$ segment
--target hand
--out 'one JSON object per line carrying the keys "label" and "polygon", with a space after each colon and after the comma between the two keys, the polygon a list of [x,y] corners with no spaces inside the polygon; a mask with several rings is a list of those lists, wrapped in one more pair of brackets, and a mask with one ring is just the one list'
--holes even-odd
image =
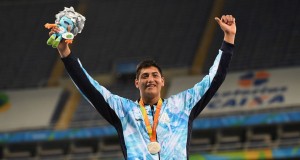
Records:
{"label": "hand", "polygon": [[215,19],[219,25],[220,27],[223,31],[225,35],[224,36],[224,40],[228,42],[229,43],[235,44],[234,43],[234,42],[236,31],[236,27],[235,18],[231,15],[223,15],[220,20],[218,17],[215,17]]}
{"label": "hand", "polygon": [[[67,57],[71,52],[71,51],[67,43],[63,40],[61,41],[60,42],[57,48],[59,53],[62,58],[65,57]],[[58,27],[54,27],[50,30],[49,35],[50,36],[55,33],[58,33],[60,31]]]}

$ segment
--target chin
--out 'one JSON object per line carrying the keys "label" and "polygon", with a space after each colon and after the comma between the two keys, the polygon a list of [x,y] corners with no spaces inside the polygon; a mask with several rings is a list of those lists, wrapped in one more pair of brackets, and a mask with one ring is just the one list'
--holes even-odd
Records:
{"label": "chin", "polygon": [[152,91],[149,92],[145,92],[145,95],[147,95],[147,97],[152,98],[156,96],[158,94],[155,92],[150,92]]}

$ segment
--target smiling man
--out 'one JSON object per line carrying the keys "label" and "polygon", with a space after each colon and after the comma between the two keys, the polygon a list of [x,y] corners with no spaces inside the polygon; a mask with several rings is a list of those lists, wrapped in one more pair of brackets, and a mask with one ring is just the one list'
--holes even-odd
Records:
{"label": "smiling man", "polygon": [[[118,134],[122,151],[125,159],[134,160],[181,160],[188,159],[188,154],[193,120],[199,115],[225,79],[226,72],[233,52],[236,29],[235,18],[230,15],[225,15],[220,19],[216,17],[215,19],[224,33],[224,40],[216,58],[208,74],[199,82],[189,89],[165,99],[161,98],[161,90],[165,83],[161,69],[153,60],[147,60],[140,63],[137,67],[135,85],[140,90],[140,97],[136,102],[119,96],[112,93],[92,78],[86,71],[81,64],[78,58],[75,57],[67,44],[62,41],[58,46],[58,50],[67,71],[75,84],[84,96],[97,110],[104,118],[114,126]],[[59,31],[57,28],[53,28],[49,34],[52,34]]]}

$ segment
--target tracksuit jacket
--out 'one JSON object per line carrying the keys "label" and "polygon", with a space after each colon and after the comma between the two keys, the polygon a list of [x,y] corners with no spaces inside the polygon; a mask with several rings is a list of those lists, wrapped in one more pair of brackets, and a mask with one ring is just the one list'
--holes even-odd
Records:
{"label": "tracksuit jacket", "polygon": [[[112,93],[92,78],[83,67],[79,60],[72,53],[68,56],[62,59],[66,69],[72,80],[81,93],[91,104],[108,122],[114,126],[118,134],[119,139],[124,158],[130,160],[183,160],[189,158],[188,153],[193,121],[201,112],[216,92],[224,80],[226,75],[227,71],[233,52],[234,46],[224,41],[215,60],[208,73],[205,77],[191,88],[163,100],[163,102],[159,117],[159,122],[157,128],[157,140],[161,146],[160,152],[156,154],[151,154],[146,147],[150,140],[138,101],[133,101],[119,96]],[[156,109],[156,105],[153,106],[145,105],[146,110],[151,126],[153,123],[153,116]]]}

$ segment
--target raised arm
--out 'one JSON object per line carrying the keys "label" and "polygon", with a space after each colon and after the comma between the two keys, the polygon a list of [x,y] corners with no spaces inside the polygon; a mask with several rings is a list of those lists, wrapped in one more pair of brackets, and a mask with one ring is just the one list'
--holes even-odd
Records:
{"label": "raised arm", "polygon": [[[81,64],[78,58],[74,56],[71,52],[69,45],[64,41],[60,41],[60,42],[57,48],[62,61],[68,73],[75,85],[81,93],[93,106],[108,122],[115,126],[120,124],[120,122],[117,113],[114,111],[118,109],[111,106],[120,106],[122,105],[117,105],[119,97],[110,93],[106,88],[102,86],[88,74]],[[50,37],[54,33],[59,31],[57,27],[53,27],[49,33]]]}
{"label": "raised arm", "polygon": [[233,53],[234,47],[234,43],[236,31],[235,18],[230,15],[225,15],[220,19],[216,17],[215,19],[224,33],[224,40],[212,66],[209,71],[209,72],[201,81],[194,85],[194,87],[183,92],[177,95],[179,99],[183,99],[187,107],[191,110],[190,115],[193,119],[197,117],[211,99],[221,85],[225,79],[227,72],[228,67]]}

